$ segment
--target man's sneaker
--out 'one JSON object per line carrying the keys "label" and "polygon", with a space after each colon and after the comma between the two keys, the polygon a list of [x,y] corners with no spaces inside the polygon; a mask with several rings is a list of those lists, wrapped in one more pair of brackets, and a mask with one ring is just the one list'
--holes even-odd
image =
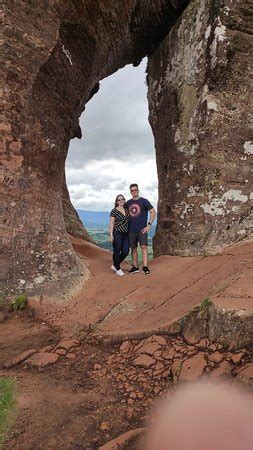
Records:
{"label": "man's sneaker", "polygon": [[112,270],[116,272],[117,270],[115,266],[113,264],[111,267],[111,271]]}
{"label": "man's sneaker", "polygon": [[134,266],[133,266],[129,272],[129,274],[138,273],[139,272],[139,268]]}
{"label": "man's sneaker", "polygon": [[120,276],[124,276],[125,275],[123,271],[120,269],[118,270],[116,270],[116,275]]}
{"label": "man's sneaker", "polygon": [[147,266],[143,266],[143,273],[145,274],[149,274],[150,272],[149,268]]}

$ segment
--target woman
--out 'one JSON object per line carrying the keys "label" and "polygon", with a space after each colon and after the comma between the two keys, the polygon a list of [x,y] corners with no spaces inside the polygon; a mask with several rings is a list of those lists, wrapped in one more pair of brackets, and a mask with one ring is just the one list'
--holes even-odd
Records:
{"label": "woman", "polygon": [[129,245],[128,232],[130,217],[128,210],[126,206],[126,201],[123,195],[119,194],[116,198],[115,202],[115,206],[112,210],[110,214],[109,232],[111,241],[113,245],[113,264],[110,268],[117,273],[115,274],[123,277],[124,273],[120,267],[121,262],[125,259],[129,252]]}

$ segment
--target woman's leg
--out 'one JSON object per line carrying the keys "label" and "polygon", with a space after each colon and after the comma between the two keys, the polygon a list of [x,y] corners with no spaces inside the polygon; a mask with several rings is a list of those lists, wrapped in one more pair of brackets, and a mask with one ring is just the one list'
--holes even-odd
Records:
{"label": "woman's leg", "polygon": [[121,269],[120,268],[120,256],[122,248],[122,236],[121,232],[117,231],[114,231],[113,234],[114,239],[113,244],[113,251],[114,249],[113,256],[113,262],[116,269],[117,270]]}
{"label": "woman's leg", "polygon": [[128,234],[126,233],[122,233],[122,247],[120,257],[120,263],[126,258],[129,252],[129,241]]}

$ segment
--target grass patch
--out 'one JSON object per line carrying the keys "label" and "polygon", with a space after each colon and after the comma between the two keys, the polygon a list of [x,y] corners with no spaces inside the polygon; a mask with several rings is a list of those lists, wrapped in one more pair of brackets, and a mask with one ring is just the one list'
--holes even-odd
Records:
{"label": "grass patch", "polygon": [[22,293],[15,296],[16,297],[12,297],[2,294],[4,293],[0,293],[0,311],[4,312],[6,314],[10,313],[14,311],[15,312],[20,310],[24,310],[27,306],[27,299],[28,301],[26,294]]}
{"label": "grass patch", "polygon": [[27,298],[25,294],[19,294],[12,300],[11,304],[14,311],[21,310],[25,308],[27,304]]}
{"label": "grass patch", "polygon": [[16,379],[12,377],[4,377],[0,379],[0,449],[2,448],[4,440],[9,429],[13,418],[13,414],[15,410],[16,406],[15,392],[16,390]]}
{"label": "grass patch", "polygon": [[200,305],[200,309],[201,311],[205,311],[208,307],[209,306],[212,304],[212,300],[211,302],[210,298],[207,298],[203,299]]}

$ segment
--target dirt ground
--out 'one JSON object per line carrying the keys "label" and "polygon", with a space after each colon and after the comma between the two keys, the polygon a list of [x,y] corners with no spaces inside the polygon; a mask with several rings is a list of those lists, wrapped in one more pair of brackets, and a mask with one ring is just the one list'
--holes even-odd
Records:
{"label": "dirt ground", "polygon": [[[78,254],[90,270],[90,277],[81,290],[68,301],[60,302],[58,298],[53,301],[43,296],[39,301],[35,298],[30,300],[30,304],[36,311],[39,317],[54,326],[68,333],[75,333],[81,330],[93,330],[98,335],[112,340],[125,339],[130,336],[140,339],[151,332],[155,333],[168,330],[173,323],[206,298],[211,298],[213,302],[222,308],[235,309],[244,309],[253,315],[253,239],[230,247],[220,255],[191,257],[163,256],[154,259],[149,264],[151,271],[150,275],[146,276],[142,272],[132,275],[127,274],[123,277],[117,277],[110,268],[112,261],[111,253],[94,245],[79,239],[72,238],[73,245]],[[124,262],[122,266],[125,271],[131,266]]]}
{"label": "dirt ground", "polygon": [[[90,344],[84,342],[70,350],[68,357],[59,354],[59,359],[56,363],[45,368],[33,368],[21,363],[17,367],[3,368],[13,357],[31,347],[38,350],[50,346],[55,347],[59,339],[57,333],[46,324],[33,319],[25,313],[13,316],[2,324],[0,330],[0,345],[2,349],[0,364],[2,369],[1,376],[15,376],[18,384],[18,416],[5,443],[5,449],[17,448],[24,449],[96,449],[101,445],[129,429],[137,427],[142,423],[150,402],[146,399],[138,404],[131,415],[127,402],[122,403],[121,395],[112,380],[111,371],[112,365],[106,362],[114,352],[113,348]],[[103,370],[101,365],[103,361]]]}
{"label": "dirt ground", "polygon": [[[89,279],[78,294],[64,303],[58,299],[30,298],[27,309],[22,312],[9,314],[0,324],[0,376],[16,376],[18,409],[16,419],[5,442],[5,449],[73,449],[96,450],[123,434],[146,426],[153,407],[158,400],[170,396],[177,385],[205,378],[214,380],[223,379],[248,387],[248,395],[252,395],[253,372],[252,348],[241,349],[232,354],[219,343],[211,342],[205,338],[195,342],[186,341],[180,336],[167,335],[168,326],[206,298],[211,296],[212,300],[221,307],[237,310],[248,320],[252,313],[252,284],[251,279],[253,241],[238,245],[217,256],[188,258],[172,257],[159,257],[150,263],[151,273],[148,277],[143,274],[127,275],[120,279],[110,270],[111,254],[91,244],[75,239],[72,244],[89,269],[90,273]],[[145,432],[141,432],[139,437],[128,440],[119,446],[115,444],[107,449],[145,450]]]}
{"label": "dirt ground", "polygon": [[[215,378],[226,377],[233,381],[239,379],[249,385],[252,378],[240,378],[240,373],[248,367],[252,367],[252,352],[248,349],[241,350],[235,354],[224,352],[219,345],[214,345],[207,341],[197,346],[189,345],[180,338],[155,336],[139,341],[129,341],[113,346],[104,346],[100,343],[91,342],[89,335],[76,337],[62,337],[56,330],[45,323],[33,318],[29,311],[12,315],[0,325],[0,337],[1,357],[0,362],[1,376],[15,376],[17,380],[18,413],[5,444],[5,449],[17,448],[26,450],[31,449],[97,449],[114,438],[130,430],[145,426],[152,405],[168,391],[173,390],[178,382],[192,381],[200,376]],[[143,449],[143,440],[138,439],[127,442],[122,448],[133,450]],[[34,355],[54,355],[58,359],[53,362],[33,360]],[[17,363],[16,356],[27,350],[34,349],[34,354]]]}

